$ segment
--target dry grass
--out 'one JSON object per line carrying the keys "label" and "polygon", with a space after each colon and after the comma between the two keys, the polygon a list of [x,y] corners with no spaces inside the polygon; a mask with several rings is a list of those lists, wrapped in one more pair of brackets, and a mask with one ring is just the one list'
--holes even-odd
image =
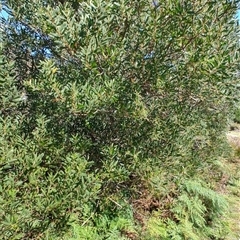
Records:
{"label": "dry grass", "polygon": [[240,129],[239,131],[240,127],[239,125],[237,128],[232,131],[230,131],[227,135],[228,140],[234,151],[234,156],[224,162],[224,170],[225,174],[227,177],[226,188],[225,186],[224,194],[227,198],[229,202],[230,206],[230,210],[228,216],[226,216],[226,219],[229,224],[230,230],[231,228],[231,232],[229,235],[226,239],[227,240],[240,240]]}

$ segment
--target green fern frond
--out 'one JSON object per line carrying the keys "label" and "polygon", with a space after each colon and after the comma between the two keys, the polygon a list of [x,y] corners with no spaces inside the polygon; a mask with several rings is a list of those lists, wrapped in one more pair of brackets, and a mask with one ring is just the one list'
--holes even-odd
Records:
{"label": "green fern frond", "polygon": [[167,227],[165,223],[163,223],[159,217],[159,216],[156,215],[155,217],[154,215],[148,219],[147,224],[147,235],[149,235],[149,239],[166,239],[167,237]]}
{"label": "green fern frond", "polygon": [[186,219],[182,222],[181,223],[180,228],[182,233],[183,233],[184,238],[183,239],[200,240],[202,240],[202,236],[200,236],[200,234],[195,230],[197,229],[194,229],[193,223],[192,223]]}
{"label": "green fern frond", "polygon": [[191,222],[197,227],[204,227],[206,223],[204,216],[207,209],[206,208],[198,197],[199,196],[190,197],[186,194],[182,194],[178,199],[178,203],[174,210],[173,210],[179,220],[184,218],[185,219],[187,218]]}
{"label": "green fern frond", "polygon": [[200,197],[205,203],[206,205],[207,203],[211,206],[205,206],[208,207],[214,208],[214,212],[215,211],[221,214],[222,213],[226,210],[228,206],[227,202],[222,196],[218,194],[214,191],[209,188],[202,186],[201,182],[193,181],[190,180],[184,183],[186,191],[190,194],[193,194]]}
{"label": "green fern frond", "polygon": [[[217,228],[213,231],[224,232],[224,226],[218,224],[220,219],[219,217],[223,214],[227,207],[227,203],[225,199],[217,193],[203,185],[200,181],[196,181],[190,180],[183,183],[182,194],[178,198],[175,203],[175,205],[172,209],[174,216],[177,220],[175,230],[178,234],[176,236],[180,235],[184,239],[198,240],[205,239],[210,239],[213,237],[219,236],[219,234],[215,234],[212,230],[214,225]],[[171,239],[178,239],[176,237]]]}
{"label": "green fern frond", "polygon": [[175,222],[171,220],[169,220],[168,222],[167,220],[167,225],[168,227],[167,231],[169,238],[169,239],[176,240],[182,240],[183,238],[182,232],[180,226]]}

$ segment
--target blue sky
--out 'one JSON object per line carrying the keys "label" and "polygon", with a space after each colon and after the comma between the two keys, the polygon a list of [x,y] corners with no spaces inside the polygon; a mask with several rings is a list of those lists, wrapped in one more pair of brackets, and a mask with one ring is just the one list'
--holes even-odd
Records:
{"label": "blue sky", "polygon": [[2,10],[0,12],[0,17],[2,17],[6,19],[8,15],[6,11]]}

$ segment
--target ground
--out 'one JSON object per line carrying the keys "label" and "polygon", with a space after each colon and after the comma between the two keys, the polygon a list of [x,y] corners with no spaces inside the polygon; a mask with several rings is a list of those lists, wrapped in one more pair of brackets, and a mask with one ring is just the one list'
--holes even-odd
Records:
{"label": "ground", "polygon": [[222,191],[224,195],[228,198],[230,206],[230,210],[229,214],[226,218],[230,226],[231,232],[226,240],[240,240],[240,124],[235,124],[232,128],[227,134],[227,138],[234,151],[233,156],[230,157],[230,159],[224,161],[224,168],[225,176],[223,176],[223,187]]}

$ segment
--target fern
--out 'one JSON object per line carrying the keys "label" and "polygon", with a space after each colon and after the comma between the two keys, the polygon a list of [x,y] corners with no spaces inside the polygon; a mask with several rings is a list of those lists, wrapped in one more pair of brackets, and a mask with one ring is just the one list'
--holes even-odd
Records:
{"label": "fern", "polygon": [[[224,214],[228,206],[226,200],[221,196],[212,190],[202,185],[200,181],[190,181],[185,182],[182,188],[182,194],[178,198],[172,210],[177,221],[178,228],[177,226],[178,232],[175,225],[175,230],[178,234],[182,235],[183,239],[190,239],[194,240],[207,239],[211,239],[211,237],[219,237],[220,233],[224,233],[224,225],[220,224],[219,217]],[[213,226],[215,227],[213,232]],[[172,239],[177,239],[176,237]],[[172,229],[172,227],[169,228]]]}
{"label": "fern", "polygon": [[144,240],[162,239],[163,240],[168,239],[167,236],[167,224],[162,221],[160,217],[160,212],[156,211],[154,211],[151,216],[148,220],[146,224],[146,232],[144,235]]}
{"label": "fern", "polygon": [[220,215],[224,213],[228,207],[227,201],[220,195],[218,194],[214,191],[209,188],[205,187],[203,187],[200,181],[187,181],[185,184],[185,188],[188,193],[189,194],[193,194],[199,196],[205,202],[206,206],[209,210],[210,207],[215,213],[216,214],[220,214]]}
{"label": "fern", "polygon": [[181,226],[177,225],[177,223],[171,220],[168,220],[167,224],[168,226],[168,232],[167,230],[169,238],[167,239],[178,240],[182,240],[183,238],[182,232],[180,227]]}
{"label": "fern", "polygon": [[186,194],[182,194],[178,199],[178,203],[176,207],[174,208],[174,212],[179,220],[184,219],[187,217],[196,227],[203,227],[206,223],[205,219],[204,218],[204,213],[206,212],[206,208],[203,204],[201,200],[196,196],[190,197]]}

